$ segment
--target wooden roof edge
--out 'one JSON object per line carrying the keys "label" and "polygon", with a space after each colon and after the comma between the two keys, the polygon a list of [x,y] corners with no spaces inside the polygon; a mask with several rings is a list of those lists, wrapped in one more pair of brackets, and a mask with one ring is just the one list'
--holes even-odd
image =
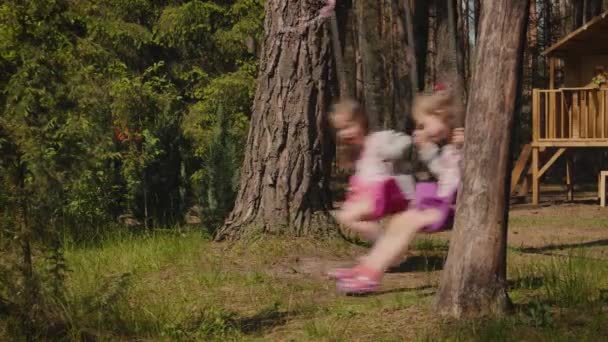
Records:
{"label": "wooden roof edge", "polygon": [[541,55],[546,56],[558,49],[567,42],[582,32],[586,31],[592,26],[604,20],[608,15],[608,11],[606,11],[601,14],[595,17],[577,29],[567,35],[541,53]]}

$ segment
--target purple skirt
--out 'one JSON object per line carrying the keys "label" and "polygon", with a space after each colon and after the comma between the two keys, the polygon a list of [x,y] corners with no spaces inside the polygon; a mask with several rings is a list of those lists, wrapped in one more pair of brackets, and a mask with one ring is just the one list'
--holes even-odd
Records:
{"label": "purple skirt", "polygon": [[429,209],[435,209],[440,211],[440,218],[434,223],[421,230],[421,232],[432,233],[449,229],[452,227],[454,215],[454,209],[453,205],[455,201],[456,195],[455,193],[447,197],[441,197],[437,196],[438,184],[434,182],[420,182],[416,184],[415,207],[420,210]]}

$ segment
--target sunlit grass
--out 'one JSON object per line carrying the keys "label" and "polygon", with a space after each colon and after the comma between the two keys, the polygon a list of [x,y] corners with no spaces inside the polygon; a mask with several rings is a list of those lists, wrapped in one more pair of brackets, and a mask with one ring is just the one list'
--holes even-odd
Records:
{"label": "sunlit grass", "polygon": [[[70,270],[67,281],[67,298],[61,311],[70,325],[70,340],[81,340],[90,336],[102,341],[133,340],[239,341],[244,340],[342,341],[349,340],[372,341],[428,340],[467,341],[539,341],[602,340],[607,335],[608,261],[588,259],[584,248],[564,252],[565,256],[529,254],[513,248],[509,250],[510,294],[516,306],[516,313],[510,316],[471,321],[444,322],[433,313],[434,296],[441,267],[415,267],[396,277],[415,277],[431,287],[417,289],[395,288],[379,295],[364,297],[347,297],[336,294],[333,282],[298,268],[306,258],[322,263],[326,258],[353,259],[365,251],[338,239],[321,241],[309,239],[269,238],[259,237],[233,244],[215,244],[204,235],[195,232],[167,233],[158,232],[145,235],[123,234],[119,237],[109,238],[93,246],[68,245],[66,256]],[[422,236],[413,244],[419,260],[445,256],[448,246],[447,241],[434,236]]]}

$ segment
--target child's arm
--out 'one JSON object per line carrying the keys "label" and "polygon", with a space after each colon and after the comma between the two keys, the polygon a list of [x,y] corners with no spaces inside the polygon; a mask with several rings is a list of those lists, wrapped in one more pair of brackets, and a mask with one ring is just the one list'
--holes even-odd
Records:
{"label": "child's arm", "polygon": [[395,160],[402,158],[405,153],[412,144],[412,139],[410,136],[400,132],[390,130],[382,132],[382,134],[385,134],[384,139],[385,139],[383,148],[383,152],[384,156],[390,159]]}
{"label": "child's arm", "polygon": [[426,163],[428,167],[430,172],[437,178],[441,172],[441,160],[440,149],[436,144],[432,143],[426,143],[420,148],[419,153],[420,159]]}

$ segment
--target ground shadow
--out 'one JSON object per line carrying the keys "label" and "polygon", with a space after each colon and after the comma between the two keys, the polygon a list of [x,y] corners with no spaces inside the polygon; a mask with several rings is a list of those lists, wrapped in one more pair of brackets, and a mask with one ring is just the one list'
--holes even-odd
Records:
{"label": "ground shadow", "polygon": [[510,289],[529,289],[531,290],[541,288],[544,284],[544,277],[534,276],[526,276],[515,279],[509,280],[508,283]]}
{"label": "ground shadow", "polygon": [[[395,293],[400,293],[415,292],[427,290],[431,289],[435,289],[435,287],[430,285],[424,285],[419,287],[407,288],[398,288],[376,291],[376,292],[361,294],[349,294],[349,296],[354,297],[368,297],[384,295]],[[425,297],[434,295],[436,291],[433,291],[429,293],[422,294],[421,297]]]}
{"label": "ground shadow", "polygon": [[538,247],[523,247],[515,248],[515,250],[524,253],[539,254],[556,250],[573,249],[578,248],[593,247],[608,246],[608,239],[604,239],[600,240],[592,241],[581,243],[559,244],[552,244],[544,246]]}
{"label": "ground shadow", "polygon": [[513,212],[522,211],[541,208],[545,207],[549,207],[557,205],[566,205],[570,206],[581,205],[597,205],[599,200],[592,198],[587,198],[575,199],[571,201],[564,199],[549,199],[541,202],[537,205],[532,204],[530,196],[526,198],[520,197],[515,197],[510,200],[510,204],[511,206],[509,210]]}
{"label": "ground shadow", "polygon": [[445,259],[445,255],[418,255],[416,256],[408,257],[406,261],[398,266],[392,267],[386,272],[390,273],[396,273],[419,272],[438,271],[443,269]]}
{"label": "ground shadow", "polygon": [[274,310],[265,310],[248,317],[236,318],[234,323],[243,334],[259,334],[279,326],[286,324],[290,315],[289,312]]}

